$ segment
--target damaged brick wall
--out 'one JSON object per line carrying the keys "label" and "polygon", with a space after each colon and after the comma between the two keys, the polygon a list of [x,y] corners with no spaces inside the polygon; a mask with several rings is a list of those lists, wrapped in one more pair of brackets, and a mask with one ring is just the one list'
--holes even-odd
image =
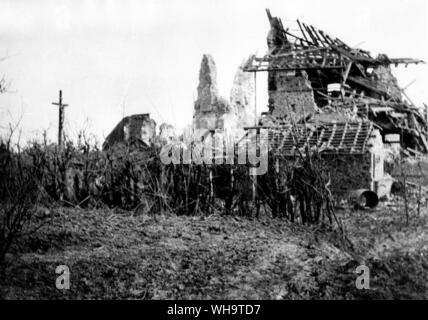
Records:
{"label": "damaged brick wall", "polygon": [[269,73],[269,98],[274,107],[272,115],[279,118],[290,117],[296,120],[305,115],[313,114],[316,109],[316,105],[313,90],[310,82],[308,79],[307,74],[304,72],[279,72]]}

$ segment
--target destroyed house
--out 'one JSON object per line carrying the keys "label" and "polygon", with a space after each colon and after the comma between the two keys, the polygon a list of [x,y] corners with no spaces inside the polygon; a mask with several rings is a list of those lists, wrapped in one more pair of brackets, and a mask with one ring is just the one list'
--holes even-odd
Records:
{"label": "destroyed house", "polygon": [[272,17],[269,10],[266,10],[271,27],[267,38],[268,50],[264,56],[258,57],[254,55],[249,58],[244,69],[248,72],[268,72],[269,112],[265,113],[260,121],[261,126],[270,126],[290,122],[300,123],[304,122],[331,121],[342,122],[351,121],[371,121],[379,129],[383,138],[389,134],[400,134],[402,146],[411,151],[428,152],[426,118],[399,86],[391,71],[391,66],[425,63],[421,60],[406,58],[389,58],[386,54],[381,54],[374,58],[365,50],[350,47],[340,39],[333,37],[309,24],[297,20],[292,29],[285,29],[280,18]]}
{"label": "destroyed house", "polygon": [[367,121],[357,122],[339,122],[276,126],[278,127],[248,127],[245,139],[250,143],[255,143],[256,132],[260,133],[261,143],[267,143],[269,152],[269,157],[283,159],[292,158],[298,155],[316,152],[320,154],[323,161],[323,168],[330,173],[332,191],[339,199],[345,197],[350,190],[365,189],[376,190],[384,177],[382,143],[382,139],[379,130],[375,129],[371,122]]}

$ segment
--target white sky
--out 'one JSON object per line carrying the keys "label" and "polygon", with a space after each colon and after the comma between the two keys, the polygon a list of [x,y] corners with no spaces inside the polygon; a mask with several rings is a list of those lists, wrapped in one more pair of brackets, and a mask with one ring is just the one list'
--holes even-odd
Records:
{"label": "white sky", "polygon": [[[358,45],[376,55],[381,52],[393,57],[414,57],[428,61],[428,5],[426,0],[361,0],[357,1],[321,0],[236,1],[232,0],[128,1],[12,1],[0,0],[0,56],[10,56],[0,63],[0,72],[11,84],[9,93],[0,96],[0,127],[5,127],[21,118],[22,141],[40,135],[43,129],[48,129],[49,137],[54,140],[57,134],[57,109],[50,103],[57,99],[59,89],[63,90],[64,101],[70,105],[66,110],[66,130],[69,135],[75,135],[78,130],[83,129],[95,134],[101,141],[120,120],[123,114],[148,113],[160,124],[166,122],[182,127],[191,123],[200,63],[203,53],[210,53],[216,60],[220,92],[228,98],[235,72],[241,61],[252,53],[264,54],[266,47],[266,37],[269,27],[264,8],[270,8],[273,15],[281,17],[285,26],[288,20],[300,19],[338,37],[351,46]],[[417,105],[428,101],[428,82],[427,65],[409,66],[406,70],[403,66],[393,69],[402,87],[417,79],[406,91]],[[266,84],[262,77],[258,77],[259,112],[264,108]]]}

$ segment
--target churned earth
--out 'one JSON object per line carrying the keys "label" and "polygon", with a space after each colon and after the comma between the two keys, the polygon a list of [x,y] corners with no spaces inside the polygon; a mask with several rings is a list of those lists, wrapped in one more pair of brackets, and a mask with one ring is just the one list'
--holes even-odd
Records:
{"label": "churned earth", "polygon": [[[324,230],[320,228],[296,225],[286,221],[267,217],[255,218],[224,216],[216,214],[207,216],[190,216],[134,214],[117,210],[94,210],[75,208],[39,208],[36,220],[43,225],[36,232],[26,234],[13,248],[0,270],[0,298],[5,299],[405,299],[428,299],[428,215],[426,207],[419,211],[413,206],[407,226],[401,200],[395,203],[383,203],[375,210],[341,210],[336,213],[345,227],[345,233],[351,244],[338,232]],[[370,290],[356,289],[356,267],[363,264],[370,269]],[[70,290],[58,290],[55,285],[58,275],[55,271],[60,264],[70,268]]]}

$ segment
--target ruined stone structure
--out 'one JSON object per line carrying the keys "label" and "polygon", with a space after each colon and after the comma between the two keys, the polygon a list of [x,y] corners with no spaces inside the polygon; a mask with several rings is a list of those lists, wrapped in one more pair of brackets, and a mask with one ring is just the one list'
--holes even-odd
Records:
{"label": "ruined stone structure", "polygon": [[316,104],[314,98],[314,93],[306,71],[293,71],[291,72],[284,72],[270,73],[269,78],[268,87],[270,103],[272,104],[274,109],[272,113],[274,117],[285,119],[289,117],[295,120],[304,114],[309,115],[314,113],[316,109]]}
{"label": "ruined stone structure", "polygon": [[244,70],[246,60],[238,68],[234,80],[230,95],[230,102],[219,95],[217,84],[217,75],[215,63],[213,59],[210,55],[204,54],[202,61],[199,75],[198,96],[194,106],[194,110],[193,125],[195,129],[216,130],[229,130],[237,128],[241,128],[246,125],[254,124],[254,97],[255,91],[253,76]]}
{"label": "ruined stone structure", "polygon": [[403,93],[391,71],[391,66],[425,63],[421,60],[405,58],[389,58],[386,54],[381,54],[374,58],[365,50],[350,47],[341,40],[333,37],[321,30],[297,20],[292,32],[284,28],[280,19],[272,16],[267,9],[268,18],[271,28],[267,36],[268,52],[262,57],[251,56],[244,70],[251,72],[268,72],[269,103],[269,113],[266,118],[261,120],[261,125],[278,125],[285,121],[300,122],[304,121],[323,122],[332,119],[336,121],[363,120],[371,121],[381,128],[381,133],[383,137],[389,134],[400,134],[402,138],[402,146],[411,151],[428,152],[427,136],[428,132],[426,120],[418,108],[407,98],[403,99]]}
{"label": "ruined stone structure", "polygon": [[198,95],[197,99],[194,104],[194,117],[193,122],[196,129],[205,129],[209,130],[222,129],[224,128],[224,115],[228,114],[231,110],[228,102],[224,97],[219,96],[217,84],[217,74],[215,62],[211,56],[207,54],[204,54],[201,64],[199,76],[199,84],[197,89]]}
{"label": "ruined stone structure", "polygon": [[[258,129],[267,132],[264,136],[269,147],[271,157],[276,157],[290,159],[298,155],[316,151],[322,155],[324,169],[331,172],[331,189],[338,199],[345,198],[349,190],[360,189],[368,189],[375,190],[377,185],[382,183],[384,176],[384,170],[383,166],[384,156],[382,138],[380,134],[368,120],[361,122],[335,122],[304,125],[305,124],[271,127],[258,127]],[[249,132],[257,129],[250,129],[247,136],[248,144],[255,144],[255,136]]]}
{"label": "ruined stone structure", "polygon": [[233,112],[236,117],[236,121],[235,125],[238,127],[241,127],[255,124],[254,106],[255,102],[255,83],[253,74],[249,73],[244,70],[246,63],[246,59],[238,68],[236,72],[231,91],[230,96],[230,101]]}
{"label": "ruined stone structure", "polygon": [[175,127],[169,124],[165,123],[164,123],[160,125],[159,130],[159,136],[158,134],[159,141],[161,144],[162,145],[174,142],[177,138],[177,133]]}
{"label": "ruined stone structure", "polygon": [[[392,59],[383,54],[374,59],[367,51],[351,48],[342,41],[298,20],[294,29],[301,32],[293,33],[284,28],[280,19],[272,16],[267,9],[270,28],[267,38],[268,52],[262,57],[250,56],[244,69],[249,72],[268,72],[269,112],[263,114],[256,129],[260,132],[266,129],[269,133],[269,144],[276,157],[293,157],[294,152],[304,153],[314,148],[320,153],[325,161],[325,166],[331,173],[332,190],[339,196],[353,189],[366,188],[377,192],[385,179],[384,170],[384,161],[385,148],[382,140],[394,133],[402,136],[402,146],[411,150],[428,151],[427,136],[427,123],[417,107],[413,105],[409,99],[405,100],[396,79],[392,74],[391,65],[425,63],[415,59]],[[290,125],[297,131],[291,134]],[[298,130],[299,126],[303,126],[304,130]]]}
{"label": "ruined stone structure", "polygon": [[156,122],[152,119],[151,119],[149,114],[137,114],[135,115],[127,116],[121,120],[107,137],[103,145],[103,150],[107,150],[117,144],[127,144],[131,146],[140,147],[145,147],[149,146],[153,143],[156,133]]}

